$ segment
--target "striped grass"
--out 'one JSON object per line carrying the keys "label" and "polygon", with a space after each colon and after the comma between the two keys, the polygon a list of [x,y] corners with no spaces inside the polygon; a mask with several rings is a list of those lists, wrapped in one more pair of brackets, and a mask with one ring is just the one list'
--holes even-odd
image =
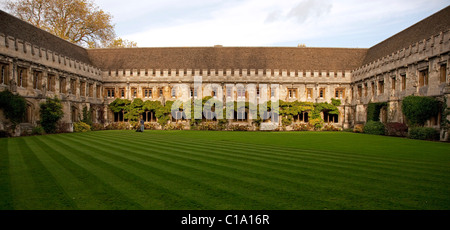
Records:
{"label": "striped grass", "polygon": [[360,210],[407,210],[450,209],[450,144],[339,132],[218,132],[196,131],[147,131],[140,133],[129,131],[101,131],[99,132],[79,133],[0,139],[0,209],[9,210],[142,210],[291,210],[355,209]]}

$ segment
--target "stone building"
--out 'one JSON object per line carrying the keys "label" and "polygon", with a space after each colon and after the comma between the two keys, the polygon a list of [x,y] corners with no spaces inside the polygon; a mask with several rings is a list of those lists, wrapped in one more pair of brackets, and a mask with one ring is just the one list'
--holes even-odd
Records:
{"label": "stone building", "polygon": [[[389,111],[382,111],[381,119],[385,122],[405,122],[401,109],[401,101],[407,95],[420,95],[437,97],[450,103],[450,81],[448,71],[450,43],[450,6],[376,45],[368,49],[342,48],[270,47],[224,47],[219,45],[212,47],[132,48],[108,49],[86,49],[56,37],[0,10],[0,66],[1,70],[0,91],[8,89],[25,97],[27,101],[27,117],[19,128],[24,130],[39,123],[39,105],[47,97],[57,96],[62,100],[65,115],[62,121],[70,131],[72,123],[80,119],[83,107],[93,108],[92,115],[94,122],[113,122],[118,119],[106,106],[117,98],[167,101],[176,99],[187,100],[199,96],[212,96],[222,99],[257,98],[261,96],[260,86],[276,84],[279,98],[284,101],[331,102],[332,97],[341,100],[338,117],[329,118],[322,114],[325,121],[344,128],[353,127],[356,123],[365,123],[367,103],[372,102],[389,102]],[[428,121],[429,126],[439,128],[442,117],[438,116]],[[4,129],[7,123],[0,111],[0,129]],[[201,90],[196,87],[194,80],[197,76],[202,78]],[[266,93],[269,99],[274,93],[269,89]],[[181,90],[180,85],[187,86],[187,93]],[[295,122],[306,122],[303,116]]]}

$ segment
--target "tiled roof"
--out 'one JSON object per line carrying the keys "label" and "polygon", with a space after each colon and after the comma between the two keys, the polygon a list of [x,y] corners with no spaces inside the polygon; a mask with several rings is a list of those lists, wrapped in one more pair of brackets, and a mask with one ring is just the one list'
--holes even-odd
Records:
{"label": "tiled roof", "polygon": [[91,64],[87,54],[87,50],[83,48],[67,41],[51,34],[32,25],[9,14],[5,12],[0,10],[0,33],[3,33],[8,36],[12,36],[16,38],[30,43],[39,47],[44,48],[63,55],[74,59],[87,64]]}
{"label": "tiled roof", "polygon": [[103,70],[134,69],[214,69],[265,69],[308,70],[352,70],[360,66],[368,49],[326,48],[271,47],[173,47],[171,48],[144,48],[112,49],[89,49],[88,52],[93,64]]}

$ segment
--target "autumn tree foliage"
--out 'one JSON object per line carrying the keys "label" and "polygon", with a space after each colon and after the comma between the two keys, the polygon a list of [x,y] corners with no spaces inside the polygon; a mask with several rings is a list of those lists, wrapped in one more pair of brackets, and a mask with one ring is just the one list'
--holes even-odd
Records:
{"label": "autumn tree foliage", "polygon": [[116,36],[112,22],[113,16],[109,13],[104,11],[94,4],[93,0],[17,0],[6,2],[6,8],[15,16],[55,35],[73,43],[89,48],[110,47],[133,47],[137,44],[120,38],[116,38]]}

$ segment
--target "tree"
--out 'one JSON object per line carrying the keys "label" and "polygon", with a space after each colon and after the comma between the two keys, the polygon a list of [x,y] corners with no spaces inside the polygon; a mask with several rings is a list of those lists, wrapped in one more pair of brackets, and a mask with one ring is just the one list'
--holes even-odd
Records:
{"label": "tree", "polygon": [[55,35],[73,43],[89,48],[106,47],[111,44],[117,47],[129,47],[130,44],[136,46],[135,42],[124,41],[122,38],[116,38],[114,27],[112,23],[112,15],[100,9],[94,4],[92,0],[19,0],[15,1],[8,1],[6,5],[7,9],[15,16]]}
{"label": "tree", "polygon": [[52,98],[47,98],[46,102],[41,104],[40,107],[41,125],[44,129],[46,133],[55,133],[56,131],[56,125],[59,120],[64,116],[63,110],[62,109],[63,107],[59,99],[55,96],[52,100]]}
{"label": "tree", "polygon": [[103,43],[103,47],[108,48],[129,48],[136,47],[137,45],[137,43],[135,42],[120,38],[120,37],[117,38],[111,41],[104,44]]}

